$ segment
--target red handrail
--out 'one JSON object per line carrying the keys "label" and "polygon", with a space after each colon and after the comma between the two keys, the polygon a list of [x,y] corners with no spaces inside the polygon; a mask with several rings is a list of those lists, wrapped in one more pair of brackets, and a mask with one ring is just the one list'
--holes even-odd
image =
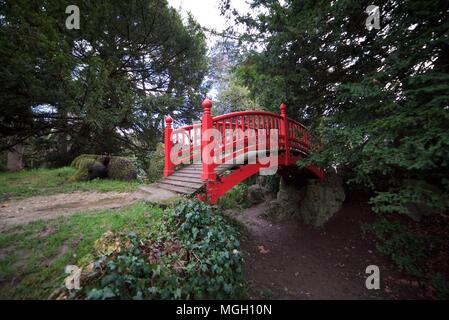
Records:
{"label": "red handrail", "polygon": [[[211,117],[212,101],[207,98],[201,103],[204,110],[201,123],[197,124],[184,126],[173,130],[171,124],[173,120],[169,115],[165,119],[165,161],[164,176],[171,175],[174,171],[175,167],[181,163],[189,163],[193,160],[201,160],[203,156],[214,157],[215,161],[211,163],[203,161],[202,176],[203,180],[216,180],[215,167],[231,156],[224,153],[229,148],[233,149],[232,156],[246,151],[246,147],[241,150],[235,150],[239,143],[243,141],[244,147],[248,142],[252,135],[256,137],[256,144],[259,144],[260,134],[265,128],[265,141],[269,141],[270,130],[278,130],[278,150],[284,152],[282,165],[291,165],[290,152],[295,150],[307,155],[311,148],[309,134],[305,126],[296,120],[286,118],[286,106],[283,102],[280,107],[281,114],[264,111],[242,111]],[[221,134],[221,140],[215,141],[215,147],[210,150],[210,154],[206,155],[206,147],[212,140],[209,129],[213,129]],[[232,136],[228,135],[228,129],[234,129]],[[176,154],[177,161],[172,160]],[[243,133],[244,137],[238,136]],[[175,145],[179,150],[174,149]]]}

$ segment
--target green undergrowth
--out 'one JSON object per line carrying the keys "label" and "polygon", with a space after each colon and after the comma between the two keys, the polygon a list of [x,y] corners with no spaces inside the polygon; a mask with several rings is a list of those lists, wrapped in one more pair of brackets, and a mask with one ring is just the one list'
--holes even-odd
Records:
{"label": "green undergrowth", "polygon": [[163,218],[156,227],[144,233],[125,230],[115,234],[105,234],[95,249],[94,258],[84,266],[85,271],[81,277],[82,290],[65,290],[64,298],[101,299],[237,299],[245,296],[245,288],[241,265],[242,258],[237,237],[238,233],[237,228],[219,213],[216,207],[212,207],[196,200],[183,200],[173,209],[164,210]]}
{"label": "green undergrowth", "polygon": [[60,286],[65,276],[64,271],[64,266],[82,264],[84,260],[88,259],[94,249],[95,241],[108,231],[117,232],[124,232],[133,230],[138,234],[146,234],[159,226],[165,215],[162,209],[142,203],[137,203],[130,206],[116,210],[105,210],[94,213],[80,213],[67,217],[61,217],[46,221],[37,221],[26,225],[22,225],[3,231],[0,235],[0,299],[46,299],[52,291]]}
{"label": "green undergrowth", "polygon": [[[232,221],[220,214],[218,208],[209,206],[196,200],[183,200],[175,206],[164,209],[140,202],[118,210],[107,210],[95,213],[81,213],[48,221],[39,221],[5,230],[0,236],[0,298],[27,299],[45,299],[49,297],[63,299],[238,299],[247,296],[242,270],[242,256],[238,239],[238,229]],[[68,275],[64,272],[66,265],[74,265],[81,268],[81,289],[68,290],[62,284]]]}
{"label": "green undergrowth", "polygon": [[241,183],[236,185],[228,191],[219,199],[218,204],[220,207],[226,210],[236,210],[240,212],[249,207],[250,205],[248,198],[248,185],[244,183]]}

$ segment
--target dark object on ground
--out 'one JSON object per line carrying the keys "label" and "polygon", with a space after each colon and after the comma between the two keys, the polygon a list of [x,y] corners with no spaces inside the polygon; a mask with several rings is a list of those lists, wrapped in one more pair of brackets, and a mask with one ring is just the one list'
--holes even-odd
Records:
{"label": "dark object on ground", "polygon": [[132,161],[124,157],[118,157],[107,155],[91,155],[88,154],[84,155],[80,155],[72,161],[72,166],[79,170],[69,179],[72,181],[84,181],[99,178],[103,179],[106,178],[110,178],[116,180],[121,180],[128,181],[137,179],[137,170]]}
{"label": "dark object on ground", "polygon": [[97,178],[104,179],[108,177],[108,171],[106,166],[102,163],[98,162],[94,162],[94,163],[88,165],[88,180],[92,180]]}

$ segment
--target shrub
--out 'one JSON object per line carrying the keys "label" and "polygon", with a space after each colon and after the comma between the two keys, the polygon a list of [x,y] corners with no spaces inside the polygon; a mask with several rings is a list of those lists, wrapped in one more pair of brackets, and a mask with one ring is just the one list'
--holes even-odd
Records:
{"label": "shrub", "polygon": [[216,207],[211,207],[195,199],[179,203],[175,210],[169,209],[165,211],[166,217],[152,232],[142,237],[133,232],[126,235],[118,235],[108,232],[96,242],[95,261],[83,269],[81,280],[81,290],[67,293],[69,298],[104,299],[163,299],[242,298],[245,294],[241,264],[242,259],[237,238],[237,230],[219,214]]}
{"label": "shrub", "polygon": [[112,157],[109,163],[108,168],[108,174],[109,178],[113,179],[118,180],[128,181],[137,179],[137,170],[134,165],[132,161],[126,158],[122,157]]}
{"label": "shrub", "polygon": [[425,239],[424,239],[397,221],[391,222],[384,218],[374,223],[362,225],[362,231],[372,233],[376,238],[376,246],[379,252],[390,257],[400,268],[415,276],[420,276],[422,272],[422,269],[420,265],[426,256],[425,251]]}
{"label": "shrub", "polygon": [[218,205],[222,206],[225,209],[235,209],[242,210],[250,206],[248,199],[248,187],[245,183],[241,183],[236,185],[222,196],[219,200]]}
{"label": "shrub", "polygon": [[102,162],[104,156],[100,155],[87,154],[83,154],[78,156],[71,162],[71,166],[78,169],[85,167],[85,165],[87,162],[92,163],[96,161],[98,161]]}
{"label": "shrub", "polygon": [[89,176],[88,167],[94,163],[101,164],[94,159],[94,157],[82,157],[78,159],[77,160],[74,167],[78,170],[72,175],[68,179],[70,182],[85,181],[89,180]]}
{"label": "shrub", "polygon": [[[113,156],[110,161],[107,167],[108,171],[108,177],[112,179],[117,180],[127,181],[136,180],[138,175],[138,171],[132,160],[128,159],[124,157],[119,157]],[[93,163],[98,162],[103,163],[106,156],[102,155],[83,154],[77,157],[72,161],[71,166],[77,168],[78,170],[73,176],[68,179],[71,181],[84,181],[88,180],[88,166]]]}
{"label": "shrub", "polygon": [[438,273],[432,277],[432,286],[436,293],[436,295],[437,299],[444,300],[448,300],[449,298],[449,283],[444,277],[441,273]]}
{"label": "shrub", "polygon": [[151,156],[149,163],[148,169],[147,170],[147,174],[149,182],[154,182],[158,180],[162,177],[164,168],[164,159],[165,155],[164,144],[162,143],[158,143],[156,147],[156,149]]}

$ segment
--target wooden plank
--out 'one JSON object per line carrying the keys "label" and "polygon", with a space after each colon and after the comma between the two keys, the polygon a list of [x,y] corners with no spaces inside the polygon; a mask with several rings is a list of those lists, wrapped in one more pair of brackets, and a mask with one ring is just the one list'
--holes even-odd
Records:
{"label": "wooden plank", "polygon": [[187,187],[195,189],[201,188],[204,185],[200,182],[202,181],[192,182],[179,180],[175,178],[166,178],[161,181],[162,183],[171,184],[177,186],[183,187]]}
{"label": "wooden plank", "polygon": [[199,184],[200,186],[204,184],[203,183],[201,179],[197,178],[182,177],[176,176],[172,176],[164,178],[164,181],[177,181],[190,183]]}
{"label": "wooden plank", "polygon": [[193,170],[189,169],[189,170],[178,171],[178,172],[183,173],[187,173],[191,174],[200,175],[202,174],[202,171],[197,170]]}
{"label": "wooden plank", "polygon": [[168,177],[174,176],[185,177],[196,178],[201,179],[201,174],[196,173],[192,173],[180,172],[178,171]]}
{"label": "wooden plank", "polygon": [[179,170],[177,170],[181,172],[186,171],[198,171],[202,172],[202,167],[198,167],[188,166],[190,167],[186,167]]}
{"label": "wooden plank", "polygon": [[194,189],[197,189],[203,186],[203,184],[201,183],[196,183],[181,181],[169,179],[165,179],[161,180],[161,183],[173,185],[182,187],[186,187]]}

